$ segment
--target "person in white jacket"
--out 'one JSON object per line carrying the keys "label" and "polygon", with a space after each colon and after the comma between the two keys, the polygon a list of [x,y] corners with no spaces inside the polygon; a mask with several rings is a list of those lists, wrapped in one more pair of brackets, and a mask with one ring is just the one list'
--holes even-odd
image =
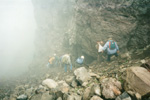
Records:
{"label": "person in white jacket", "polygon": [[103,61],[103,56],[102,52],[103,50],[103,43],[104,45],[103,41],[97,41],[96,47],[98,52],[98,57],[97,58],[98,62],[101,61]]}
{"label": "person in white jacket", "polygon": [[65,55],[61,56],[60,60],[62,65],[64,68],[65,72],[67,72],[67,66],[71,65],[70,66],[70,70],[72,70],[72,65],[70,57],[70,54],[63,54]]}

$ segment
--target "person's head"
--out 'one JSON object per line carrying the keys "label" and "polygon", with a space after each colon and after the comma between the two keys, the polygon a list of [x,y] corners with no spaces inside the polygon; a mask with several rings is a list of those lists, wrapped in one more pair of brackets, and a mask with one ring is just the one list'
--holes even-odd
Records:
{"label": "person's head", "polygon": [[81,56],[82,59],[84,59],[84,56]]}
{"label": "person's head", "polygon": [[100,44],[103,45],[105,43],[102,41],[100,41]]}
{"label": "person's head", "polygon": [[56,56],[55,52],[53,55]]}
{"label": "person's head", "polygon": [[108,40],[112,40],[111,36],[110,38],[109,36]]}

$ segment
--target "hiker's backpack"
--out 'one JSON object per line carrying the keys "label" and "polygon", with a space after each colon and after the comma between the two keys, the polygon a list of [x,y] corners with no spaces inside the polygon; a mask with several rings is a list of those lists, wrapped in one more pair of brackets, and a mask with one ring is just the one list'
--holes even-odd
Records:
{"label": "hiker's backpack", "polygon": [[109,48],[111,49],[115,49],[116,47],[116,45],[114,41],[109,41]]}
{"label": "hiker's backpack", "polygon": [[49,63],[52,64],[54,63],[55,57],[51,57],[49,60]]}
{"label": "hiker's backpack", "polygon": [[69,64],[69,61],[70,57],[69,56],[65,56],[63,57],[62,58],[62,63]]}

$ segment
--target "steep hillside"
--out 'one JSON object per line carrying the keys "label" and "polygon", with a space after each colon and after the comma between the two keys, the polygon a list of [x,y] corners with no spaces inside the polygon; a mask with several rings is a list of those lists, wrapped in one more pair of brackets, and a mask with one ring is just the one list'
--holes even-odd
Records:
{"label": "steep hillside", "polygon": [[76,54],[83,54],[87,55],[87,57],[95,59],[96,55],[96,51],[95,47],[96,41],[101,40],[106,42],[108,38],[108,37],[112,37],[118,44],[121,52],[125,52],[129,50],[131,51],[135,51],[136,49],[140,49],[146,47],[149,43],[150,45],[150,30],[149,32],[150,26],[149,22],[150,20],[150,1],[148,0],[77,0],[76,4],[75,13],[75,25],[76,25],[74,42],[73,47],[73,52]]}
{"label": "steep hillside", "polygon": [[37,26],[35,42],[35,48],[36,50],[33,62],[33,64],[31,64],[31,66],[40,67],[41,65],[40,61],[41,62],[42,60],[43,64],[47,63],[48,58],[55,53],[61,55],[66,51],[67,47],[65,49],[63,45],[62,45],[65,40],[66,32],[70,29],[72,22],[74,11],[74,2],[70,0],[32,0],[34,8],[36,23],[37,21]]}
{"label": "steep hillside", "polygon": [[89,63],[96,59],[96,51],[95,47],[96,41],[100,40],[107,41],[108,37],[112,37],[118,44],[121,52],[126,52],[129,50],[134,52],[138,49],[141,49],[147,46],[150,42],[150,30],[149,32],[150,26],[149,22],[150,12],[150,0],[132,0],[128,1],[124,0],[96,0],[75,0],[77,1],[71,0],[43,0],[45,1],[37,0],[32,0],[35,11],[35,16],[37,23],[38,27],[36,35],[38,37],[35,39],[36,49],[35,58],[39,58],[41,59],[36,61],[39,62],[40,60],[45,61],[47,60],[49,55],[51,55],[55,52],[61,55],[68,52],[72,52],[73,58],[75,58],[81,55],[86,55],[86,61]]}

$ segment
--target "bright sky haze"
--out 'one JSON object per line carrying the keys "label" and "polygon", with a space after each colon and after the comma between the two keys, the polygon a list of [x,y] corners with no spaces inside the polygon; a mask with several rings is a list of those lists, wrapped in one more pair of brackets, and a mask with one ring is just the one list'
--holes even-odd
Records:
{"label": "bright sky haze", "polygon": [[15,75],[19,74],[27,70],[28,66],[32,60],[33,59],[34,51],[34,37],[35,33],[36,25],[34,17],[34,12],[31,0],[0,0],[0,76]]}

